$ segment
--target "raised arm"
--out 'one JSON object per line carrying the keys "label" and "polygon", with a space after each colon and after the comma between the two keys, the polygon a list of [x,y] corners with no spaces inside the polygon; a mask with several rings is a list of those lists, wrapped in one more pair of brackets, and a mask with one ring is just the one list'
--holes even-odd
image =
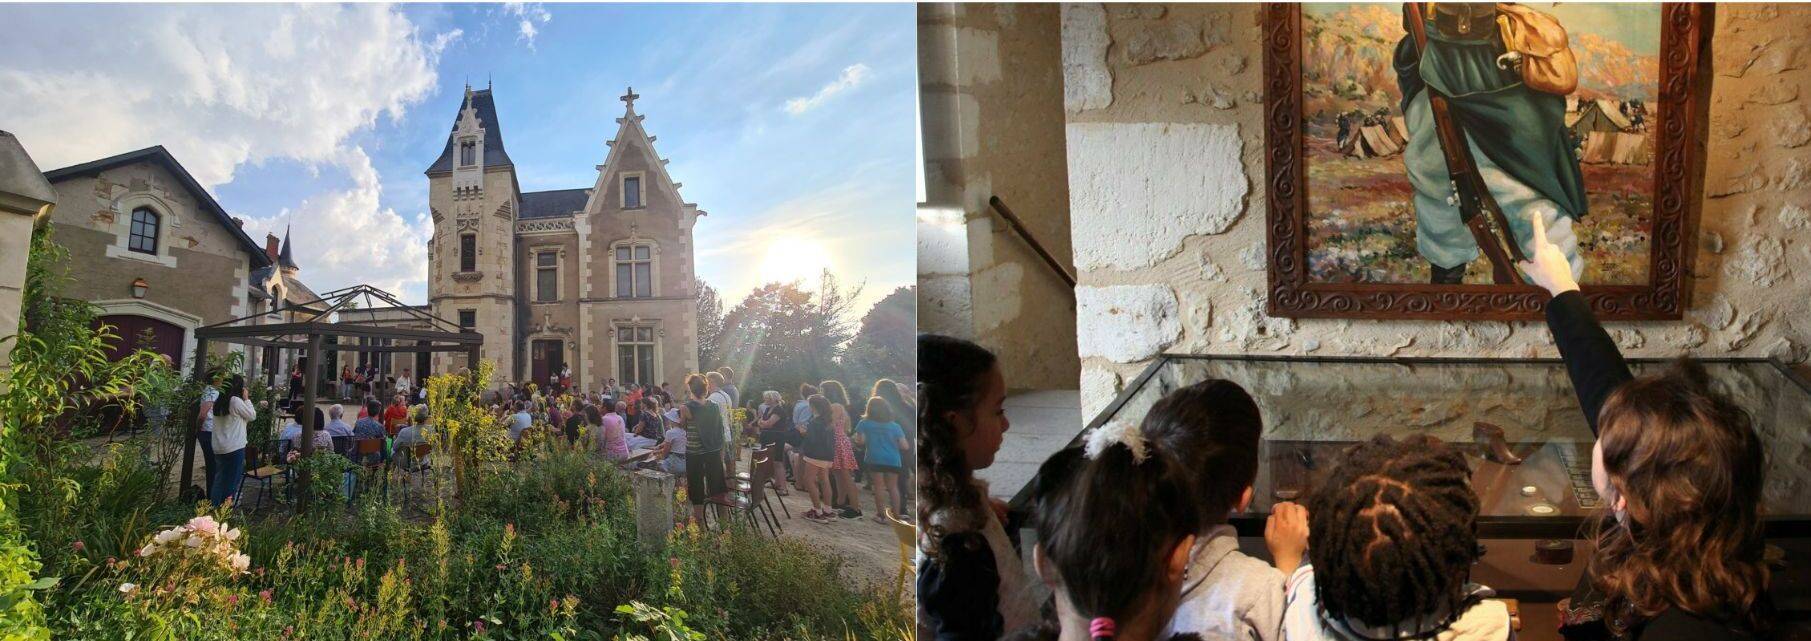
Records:
{"label": "raised arm", "polygon": [[1591,430],[1596,435],[1598,414],[1605,400],[1622,383],[1631,379],[1632,375],[1617,346],[1592,313],[1584,298],[1564,256],[1547,238],[1541,218],[1537,216],[1533,218],[1535,251],[1532,260],[1518,265],[1534,282],[1553,295],[1546,309],[1546,319]]}

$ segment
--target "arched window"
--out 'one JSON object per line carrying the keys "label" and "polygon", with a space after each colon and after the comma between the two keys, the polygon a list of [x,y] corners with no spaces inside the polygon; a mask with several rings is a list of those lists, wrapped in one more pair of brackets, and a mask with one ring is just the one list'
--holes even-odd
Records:
{"label": "arched window", "polygon": [[155,255],[158,251],[161,217],[151,209],[142,207],[133,210],[131,221],[128,248],[132,251]]}

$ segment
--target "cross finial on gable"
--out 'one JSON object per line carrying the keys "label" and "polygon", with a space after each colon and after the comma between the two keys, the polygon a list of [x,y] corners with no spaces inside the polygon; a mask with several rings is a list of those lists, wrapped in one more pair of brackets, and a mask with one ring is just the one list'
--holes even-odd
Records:
{"label": "cross finial on gable", "polygon": [[626,94],[618,98],[623,101],[624,101],[628,109],[633,110],[633,102],[640,97],[639,95],[634,92],[631,85],[627,90]]}

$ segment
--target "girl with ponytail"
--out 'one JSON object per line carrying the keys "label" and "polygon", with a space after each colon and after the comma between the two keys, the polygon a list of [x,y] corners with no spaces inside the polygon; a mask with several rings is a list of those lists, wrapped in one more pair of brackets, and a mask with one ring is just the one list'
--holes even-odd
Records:
{"label": "girl with ponytail", "polygon": [[1033,555],[1037,573],[1051,591],[1051,616],[1042,629],[1023,634],[1019,638],[1142,641],[1160,639],[1181,600],[1181,587],[1201,518],[1189,473],[1167,453],[1149,448],[1135,425],[1113,424],[1091,432],[1085,450],[1065,449],[1044,462],[1033,482],[1034,522],[1038,540]]}
{"label": "girl with ponytail", "polygon": [[917,584],[920,640],[954,641],[999,639],[1004,633],[1033,624],[1037,620],[1036,599],[1028,590],[1035,588],[1003,526],[1005,505],[988,498],[986,486],[972,474],[991,465],[1009,425],[1004,412],[1006,384],[993,354],[972,342],[939,335],[918,335],[918,506],[920,560]]}

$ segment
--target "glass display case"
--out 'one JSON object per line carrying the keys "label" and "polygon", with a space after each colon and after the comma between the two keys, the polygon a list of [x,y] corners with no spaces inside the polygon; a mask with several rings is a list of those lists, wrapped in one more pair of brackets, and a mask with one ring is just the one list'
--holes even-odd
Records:
{"label": "glass display case", "polygon": [[[1243,385],[1260,407],[1265,426],[1252,506],[1230,518],[1248,552],[1265,557],[1261,538],[1265,519],[1275,502],[1301,499],[1333,467],[1346,447],[1377,435],[1431,434],[1466,451],[1481,504],[1479,531],[1487,550],[1473,577],[1508,597],[1538,602],[1555,602],[1574,588],[1590,550],[1591,519],[1603,504],[1590,485],[1591,434],[1562,363],[1556,360],[1487,360],[1192,356],[1169,355],[1144,370],[1088,427],[1119,421],[1140,421],[1149,408],[1170,391],[1215,377]],[[1778,362],[1761,359],[1702,360],[1714,379],[1751,414],[1768,450],[1768,474],[1764,497],[1771,558],[1777,560],[1774,583],[1776,602],[1786,610],[1811,611],[1811,464],[1811,385]],[[1630,361],[1637,374],[1667,366],[1666,361]],[[1027,509],[1028,493],[1022,488],[1011,503],[1017,518]]]}

